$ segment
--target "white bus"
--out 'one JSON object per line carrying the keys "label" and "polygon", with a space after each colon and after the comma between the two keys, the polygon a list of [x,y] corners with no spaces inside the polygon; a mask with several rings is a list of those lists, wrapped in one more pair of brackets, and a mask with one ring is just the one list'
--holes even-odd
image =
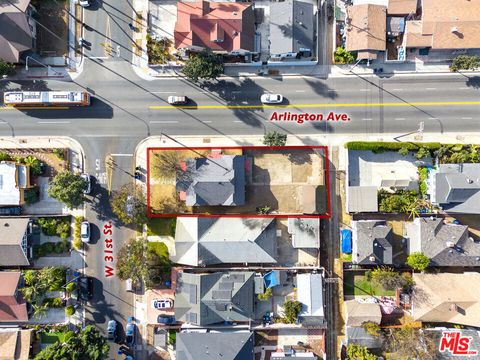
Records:
{"label": "white bus", "polygon": [[12,92],[4,92],[4,104],[10,106],[17,106],[21,107],[26,106],[86,106],[90,105],[90,96],[89,92],[77,91],[14,91]]}

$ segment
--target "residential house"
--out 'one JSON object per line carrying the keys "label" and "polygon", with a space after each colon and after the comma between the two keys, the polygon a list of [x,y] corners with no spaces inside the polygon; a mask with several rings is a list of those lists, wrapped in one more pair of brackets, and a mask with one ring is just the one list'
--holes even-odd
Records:
{"label": "residential house", "polygon": [[223,155],[213,158],[201,157],[188,159],[182,164],[183,172],[177,176],[177,181],[176,188],[180,195],[180,199],[185,200],[187,206],[236,206],[245,204],[245,187],[246,183],[245,170],[246,156],[236,155]]}
{"label": "residential house", "polygon": [[445,211],[449,213],[480,214],[480,180],[480,164],[472,164],[467,163],[463,164],[440,164],[436,170],[429,172],[427,193],[430,195],[430,199],[433,204],[439,206]]}
{"label": "residential house", "polygon": [[420,252],[430,258],[430,265],[435,266],[480,266],[480,243],[469,237],[468,227],[464,225],[446,223],[443,219],[437,218],[417,218],[412,222],[406,223],[406,235],[408,239],[408,253]]}
{"label": "residential house", "polygon": [[33,340],[32,333],[32,329],[8,328],[0,328],[0,359],[5,360],[28,360],[29,358],[31,345]]}
{"label": "residential house", "polygon": [[25,191],[30,187],[30,171],[29,166],[11,162],[2,161],[0,164],[0,206],[17,206],[25,203]]}
{"label": "residential house", "polygon": [[30,0],[0,0],[0,59],[7,62],[16,63],[20,62],[23,54],[33,48],[33,43],[35,27],[35,23],[30,18]]}
{"label": "residential house", "polygon": [[388,0],[388,4],[387,11],[388,15],[397,16],[403,16],[405,17],[409,15],[416,14],[418,5],[418,0]]}
{"label": "residential house", "polygon": [[360,221],[352,221],[352,261],[354,264],[365,265],[393,265],[392,239],[393,235],[391,227],[387,225],[385,221],[373,220],[362,220]]}
{"label": "residential house", "polygon": [[177,334],[176,341],[176,360],[207,360],[218,359],[241,360],[254,360],[254,336],[252,332],[246,331],[226,332],[208,332],[204,333],[196,332],[181,332]]}
{"label": "residential house", "polygon": [[292,242],[292,246],[295,248],[305,248],[320,249],[320,218],[288,218],[288,233],[290,234]]}
{"label": "residential house", "polygon": [[378,212],[378,190],[376,186],[349,186],[347,194],[348,198],[347,204],[349,213],[374,212]]}
{"label": "residential house", "polygon": [[26,218],[17,218],[9,217],[7,218],[0,218],[0,267],[24,267],[30,265],[29,259],[32,257],[30,253],[31,249],[28,242],[29,226],[30,219]]}
{"label": "residential house", "polygon": [[373,335],[368,332],[362,327],[353,327],[347,326],[346,329],[345,343],[347,346],[352,344],[359,345],[368,349],[381,349],[383,345],[382,337]]}
{"label": "residential house", "polygon": [[291,346],[283,346],[288,348],[287,350],[274,352],[270,354],[270,360],[292,360],[296,359],[307,360],[317,360],[318,358],[314,353],[307,351],[298,351],[294,350]]}
{"label": "residential house", "polygon": [[480,49],[480,39],[478,36],[480,29],[480,0],[421,0],[421,19],[411,19],[406,22],[406,30],[403,43],[403,46],[412,50],[419,49],[427,49],[419,55],[427,55],[429,50],[438,51],[443,51],[448,50],[450,55],[452,55],[451,50],[476,49]]}
{"label": "residential house", "polygon": [[366,322],[372,322],[380,325],[382,319],[382,315],[380,305],[377,303],[360,302],[356,300],[349,300],[345,301],[346,313],[346,323],[347,327],[360,327]]}
{"label": "residential house", "polygon": [[175,46],[176,49],[209,49],[215,52],[222,53],[229,53],[235,51],[254,51],[255,21],[252,3],[194,1],[196,2],[177,2],[177,19],[174,32]]}
{"label": "residential house", "polygon": [[386,48],[386,7],[381,5],[369,4],[361,4],[357,5],[352,5],[347,7],[346,30],[346,51],[357,52],[357,59],[376,59],[378,52],[384,52]]}
{"label": "residential house", "polygon": [[193,217],[178,217],[176,222],[175,241],[175,256],[172,256],[172,261],[179,264],[195,266],[208,266],[213,264],[234,263],[247,263],[251,264],[276,263],[277,244],[276,239],[276,219],[256,218],[233,218],[221,217],[217,218]]}
{"label": "residential house", "polygon": [[208,326],[208,325],[239,322],[248,322],[252,318],[254,311],[254,272],[249,272],[229,271],[203,274],[182,272],[178,274],[175,295],[175,318],[179,321],[200,326]]}
{"label": "residential house", "polygon": [[23,322],[27,322],[28,318],[26,302],[18,288],[21,276],[21,272],[2,271],[0,274],[0,284],[3,284],[0,288],[0,324],[4,325],[17,324]]}
{"label": "residential house", "polygon": [[293,0],[288,0],[280,2],[270,2],[270,53],[274,56],[281,56],[282,54],[306,52],[312,54],[316,45],[314,43],[316,30],[315,12],[313,4],[308,2]]}
{"label": "residential house", "polygon": [[296,285],[297,289],[297,299],[302,305],[302,309],[298,316],[298,322],[305,326],[318,326],[323,325],[325,320],[324,315],[323,283],[323,278],[321,274],[317,273],[305,273],[297,275],[297,281]]}
{"label": "residential house", "polygon": [[477,327],[480,322],[480,289],[477,285],[480,281],[480,273],[466,272],[464,273],[440,273],[436,274],[422,273],[413,273],[413,280],[415,284],[413,293],[412,314],[413,318],[417,321],[433,323],[449,323]]}

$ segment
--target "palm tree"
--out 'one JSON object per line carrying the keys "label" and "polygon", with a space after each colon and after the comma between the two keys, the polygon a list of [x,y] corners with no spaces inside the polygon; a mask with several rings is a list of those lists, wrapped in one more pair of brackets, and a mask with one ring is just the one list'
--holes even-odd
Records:
{"label": "palm tree", "polygon": [[41,305],[36,303],[32,303],[33,311],[33,316],[38,319],[44,318],[48,309],[48,306],[45,304]]}

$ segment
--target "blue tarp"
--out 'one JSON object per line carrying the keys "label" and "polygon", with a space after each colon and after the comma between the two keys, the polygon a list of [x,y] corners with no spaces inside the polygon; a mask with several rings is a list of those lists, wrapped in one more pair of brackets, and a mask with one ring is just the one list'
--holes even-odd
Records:
{"label": "blue tarp", "polygon": [[347,229],[342,229],[341,232],[342,252],[347,254],[352,253],[352,248],[351,231]]}
{"label": "blue tarp", "polygon": [[276,270],[274,270],[264,275],[264,281],[265,287],[266,289],[271,288],[280,284],[279,279],[279,272]]}

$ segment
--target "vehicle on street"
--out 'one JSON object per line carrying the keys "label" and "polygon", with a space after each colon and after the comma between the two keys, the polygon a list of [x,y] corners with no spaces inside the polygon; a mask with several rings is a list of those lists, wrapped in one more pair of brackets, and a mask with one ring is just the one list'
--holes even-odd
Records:
{"label": "vehicle on street", "polygon": [[134,317],[129,317],[125,328],[126,344],[129,347],[133,347],[135,344],[135,324]]}
{"label": "vehicle on street", "polygon": [[90,300],[93,296],[93,278],[88,276],[83,276],[85,277],[80,277],[77,284],[78,296],[79,299],[86,301]]}
{"label": "vehicle on street", "polygon": [[91,4],[90,0],[79,0],[79,2],[78,2],[81,7],[86,8],[90,6]]}
{"label": "vehicle on street", "polygon": [[265,94],[261,95],[261,102],[264,104],[279,104],[283,102],[283,96],[279,94]]}
{"label": "vehicle on street", "polygon": [[168,96],[167,101],[170,105],[183,105],[187,103],[188,102],[188,98],[185,96]]}
{"label": "vehicle on street", "polygon": [[81,238],[82,242],[87,243],[91,242],[90,241],[90,223],[87,221],[83,221],[81,224]]}
{"label": "vehicle on street", "polygon": [[159,315],[157,318],[157,322],[160,324],[169,325],[177,323],[174,316],[163,315]]}
{"label": "vehicle on street", "polygon": [[117,322],[114,320],[110,320],[107,325],[107,340],[115,342],[117,341]]}
{"label": "vehicle on street", "polygon": [[13,91],[4,93],[4,104],[7,106],[18,106],[20,107],[33,106],[86,106],[90,105],[90,95],[88,92],[80,91]]}
{"label": "vehicle on street", "polygon": [[83,173],[79,176],[87,183],[87,187],[83,190],[84,194],[90,194],[91,190],[91,180],[90,175],[86,173]]}
{"label": "vehicle on street", "polygon": [[156,309],[169,309],[173,307],[173,301],[169,299],[154,299],[152,302],[152,306]]}

